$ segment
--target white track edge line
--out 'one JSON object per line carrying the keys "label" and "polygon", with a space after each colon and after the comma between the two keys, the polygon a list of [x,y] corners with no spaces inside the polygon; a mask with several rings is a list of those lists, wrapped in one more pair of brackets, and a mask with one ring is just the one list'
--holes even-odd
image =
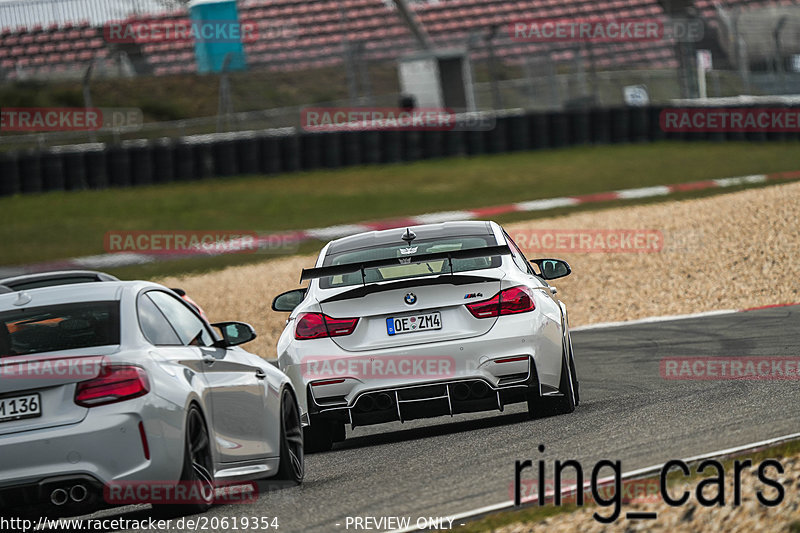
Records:
{"label": "white track edge line", "polygon": [[687,314],[655,316],[626,321],[608,322],[589,324],[570,328],[570,331],[581,331],[597,329],[601,329],[643,324],[682,320],[694,318],[699,318],[717,316],[737,313],[742,310],[727,309],[729,310],[719,310],[702,312]]}
{"label": "white track edge line", "polygon": [[[800,439],[800,433],[794,433],[765,440],[716,451],[681,459],[684,463],[693,463],[701,460],[733,454],[776,444],[786,441]],[[513,502],[507,501],[448,516],[445,517],[454,521],[503,510],[515,508]],[[666,463],[663,463],[630,471],[622,474],[621,479],[636,478],[662,469]],[[388,531],[387,533],[410,533],[423,530],[415,526],[402,529]],[[568,492],[569,486],[561,492]]]}

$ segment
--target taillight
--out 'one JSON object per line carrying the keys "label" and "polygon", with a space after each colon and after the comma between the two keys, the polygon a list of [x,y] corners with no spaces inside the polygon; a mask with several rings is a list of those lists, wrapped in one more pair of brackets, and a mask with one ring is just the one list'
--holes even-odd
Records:
{"label": "taillight", "polygon": [[535,305],[531,289],[525,286],[518,286],[501,291],[491,298],[487,300],[466,305],[469,311],[477,318],[486,318],[521,313],[531,311],[535,309]]}
{"label": "taillight", "polygon": [[75,394],[75,403],[84,407],[90,407],[108,404],[131,399],[142,396],[148,393],[150,389],[150,384],[145,370],[137,366],[119,366],[107,365],[102,368],[100,373],[96,378],[78,383]]}
{"label": "taillight", "polygon": [[305,340],[326,337],[331,337],[349,335],[353,332],[358,322],[359,318],[333,318],[321,313],[302,313],[296,318],[295,334],[295,338],[299,340]]}

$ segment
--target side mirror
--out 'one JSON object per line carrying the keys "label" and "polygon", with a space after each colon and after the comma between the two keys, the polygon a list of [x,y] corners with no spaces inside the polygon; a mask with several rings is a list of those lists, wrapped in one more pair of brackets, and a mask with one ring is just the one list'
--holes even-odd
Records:
{"label": "side mirror", "polygon": [[571,273],[571,269],[568,263],[565,261],[557,259],[535,259],[530,261],[532,263],[538,266],[542,278],[546,280],[551,280],[561,278],[567,276]]}
{"label": "side mirror", "polygon": [[274,298],[272,305],[272,310],[286,312],[291,312],[304,300],[306,292],[305,287],[300,289],[297,289],[283,293]]}
{"label": "side mirror", "polygon": [[220,330],[223,339],[214,345],[223,348],[234,346],[246,343],[255,339],[258,336],[252,326],[248,324],[240,322],[219,322],[211,325]]}

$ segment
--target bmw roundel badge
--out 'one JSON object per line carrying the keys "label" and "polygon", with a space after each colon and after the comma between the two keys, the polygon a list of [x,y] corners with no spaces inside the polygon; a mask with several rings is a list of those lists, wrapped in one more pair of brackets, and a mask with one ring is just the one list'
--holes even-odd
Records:
{"label": "bmw roundel badge", "polygon": [[405,303],[409,305],[414,305],[412,304],[416,303],[417,299],[416,295],[413,293],[407,293],[404,298]]}

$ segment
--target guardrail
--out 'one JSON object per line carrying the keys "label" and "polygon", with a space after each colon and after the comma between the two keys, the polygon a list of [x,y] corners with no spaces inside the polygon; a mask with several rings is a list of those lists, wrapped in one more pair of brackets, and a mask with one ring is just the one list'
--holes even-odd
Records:
{"label": "guardrail", "polygon": [[[489,130],[411,131],[382,130],[312,133],[285,128],[169,138],[128,140],[117,143],[96,143],[0,153],[0,195],[54,191],[138,186],[177,181],[188,181],[240,175],[271,174],[371,164],[399,163],[427,159],[558,148],[579,145],[651,142],[665,140],[746,141],[800,140],[800,127],[786,132],[775,131],[692,133],[663,131],[660,122],[662,106],[583,109],[558,112],[525,112],[521,110],[479,115],[494,118],[494,127]],[[783,108],[800,114],[800,106],[787,106]]]}

